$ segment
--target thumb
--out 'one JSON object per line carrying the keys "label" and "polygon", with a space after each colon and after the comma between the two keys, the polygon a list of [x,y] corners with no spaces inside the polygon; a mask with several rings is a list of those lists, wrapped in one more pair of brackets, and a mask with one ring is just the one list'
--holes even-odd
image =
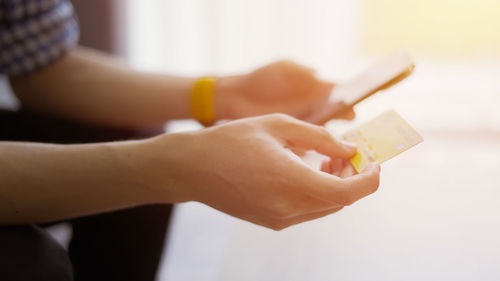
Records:
{"label": "thumb", "polygon": [[321,85],[324,90],[325,90],[329,95],[330,93],[333,89],[335,86],[336,85],[332,82],[323,80],[320,80]]}

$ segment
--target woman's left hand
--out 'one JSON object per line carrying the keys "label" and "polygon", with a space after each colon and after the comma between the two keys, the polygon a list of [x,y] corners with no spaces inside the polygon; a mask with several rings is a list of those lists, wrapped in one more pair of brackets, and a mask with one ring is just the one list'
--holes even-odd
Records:
{"label": "woman's left hand", "polygon": [[[279,61],[258,69],[248,74],[220,78],[217,82],[216,86],[215,107],[218,119],[234,119],[273,113],[285,113],[305,121],[316,123],[314,113],[326,105],[334,84],[330,82],[321,80],[316,77],[314,70],[288,61]],[[340,118],[350,120],[356,116],[352,110],[347,110]],[[343,109],[339,103],[338,110]],[[333,105],[332,111],[335,111],[335,105]]]}

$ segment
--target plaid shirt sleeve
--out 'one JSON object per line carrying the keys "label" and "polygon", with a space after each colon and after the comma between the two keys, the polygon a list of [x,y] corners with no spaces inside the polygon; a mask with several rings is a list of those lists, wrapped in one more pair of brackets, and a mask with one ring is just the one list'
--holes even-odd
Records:
{"label": "plaid shirt sleeve", "polygon": [[18,76],[32,72],[49,64],[59,58],[76,44],[78,40],[79,32],[78,26],[71,3],[66,0],[0,0],[0,74],[11,76]]}

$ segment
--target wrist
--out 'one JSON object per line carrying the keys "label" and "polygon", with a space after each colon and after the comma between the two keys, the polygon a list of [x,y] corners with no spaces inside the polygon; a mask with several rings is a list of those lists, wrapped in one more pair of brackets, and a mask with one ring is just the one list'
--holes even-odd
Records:
{"label": "wrist", "polygon": [[189,133],[181,133],[177,134],[165,134],[145,140],[130,142],[128,147],[124,148],[122,154],[122,158],[128,167],[127,173],[132,176],[143,194],[145,194],[149,203],[171,203],[182,202],[191,200],[189,189],[182,184],[182,175],[185,168],[181,161],[185,158],[183,147],[190,141]]}
{"label": "wrist", "polygon": [[235,111],[235,98],[242,92],[244,76],[242,75],[236,75],[234,76],[229,76],[218,78],[215,85],[214,105],[216,118],[218,120],[230,119],[234,119],[239,115]]}
{"label": "wrist", "polygon": [[142,168],[143,164],[142,156],[141,155],[145,141],[139,140],[141,141],[126,141],[103,143],[97,145],[98,150],[96,151],[101,155],[109,155],[105,158],[109,160],[108,168],[106,172],[117,182],[109,183],[120,187],[119,191],[123,196],[123,193],[130,194],[133,198],[134,204],[145,204],[154,203],[153,199],[155,196],[154,192],[151,188],[147,177]]}

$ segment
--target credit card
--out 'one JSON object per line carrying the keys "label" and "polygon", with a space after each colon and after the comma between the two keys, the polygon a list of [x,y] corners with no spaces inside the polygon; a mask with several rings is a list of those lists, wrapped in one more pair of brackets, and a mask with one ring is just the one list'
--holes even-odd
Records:
{"label": "credit card", "polygon": [[355,129],[344,134],[343,137],[346,141],[357,144],[358,148],[357,154],[349,160],[357,172],[361,172],[369,163],[374,162],[381,163],[392,158],[397,155],[423,141],[423,137],[415,130],[394,110],[390,110],[385,112]]}

